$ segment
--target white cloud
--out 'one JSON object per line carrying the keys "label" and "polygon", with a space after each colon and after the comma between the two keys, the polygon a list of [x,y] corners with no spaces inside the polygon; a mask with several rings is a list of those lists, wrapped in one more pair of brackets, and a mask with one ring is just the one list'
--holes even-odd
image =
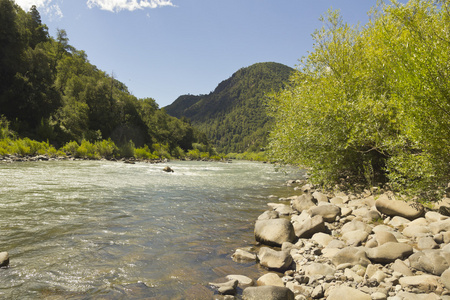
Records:
{"label": "white cloud", "polygon": [[105,10],[113,12],[117,12],[122,10],[126,10],[133,11],[137,9],[151,8],[155,8],[165,6],[174,6],[171,0],[87,0],[87,4],[90,9],[96,6],[103,10]]}
{"label": "white cloud", "polygon": [[63,14],[58,3],[53,3],[59,1],[49,0],[15,0],[16,4],[20,5],[26,12],[30,9],[32,5],[34,5],[38,8],[39,12],[44,14],[49,17],[50,20],[59,19],[63,18]]}

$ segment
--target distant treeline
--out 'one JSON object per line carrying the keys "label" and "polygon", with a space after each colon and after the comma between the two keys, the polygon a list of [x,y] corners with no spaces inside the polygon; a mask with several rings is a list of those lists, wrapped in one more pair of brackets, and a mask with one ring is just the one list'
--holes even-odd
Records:
{"label": "distant treeline", "polygon": [[196,130],[186,119],[180,120],[169,115],[156,104],[155,100],[150,98],[138,99],[130,93],[125,85],[117,80],[113,76],[98,69],[88,61],[86,53],[71,46],[65,30],[58,30],[56,38],[49,35],[47,26],[41,22],[40,14],[34,5],[27,13],[11,0],[0,0],[0,113],[4,123],[8,122],[8,131],[12,131],[16,138],[28,138],[39,141],[47,141],[59,148],[72,140],[80,144],[84,141],[94,142],[109,139],[119,146],[126,145],[131,141],[137,147],[148,147],[151,154],[154,150],[152,145],[165,145],[169,154],[176,154],[178,150],[189,151],[195,143],[208,146],[208,141],[205,135]]}

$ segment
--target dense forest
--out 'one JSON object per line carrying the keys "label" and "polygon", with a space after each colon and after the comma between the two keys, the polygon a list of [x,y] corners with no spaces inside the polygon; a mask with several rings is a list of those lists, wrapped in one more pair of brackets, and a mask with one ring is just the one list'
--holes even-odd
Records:
{"label": "dense forest", "polygon": [[211,141],[215,143],[217,150],[227,153],[248,151],[253,152],[258,152],[266,146],[268,133],[272,125],[272,120],[268,115],[266,109],[266,93],[279,90],[288,79],[294,69],[278,63],[268,62],[255,64],[237,71],[228,79],[220,83],[213,92],[207,95],[183,95],[170,105],[164,108],[171,115],[177,117],[184,117],[190,120],[192,124],[204,132]]}
{"label": "dense forest", "polygon": [[67,33],[59,29],[55,38],[49,35],[47,26],[41,22],[40,14],[34,5],[27,13],[11,0],[0,0],[0,124],[3,129],[1,138],[13,136],[20,139],[25,137],[39,141],[47,141],[59,147],[70,141],[74,141],[80,144],[84,141],[92,142],[109,139],[119,146],[133,143],[137,148],[146,146],[149,151],[162,145],[172,154],[193,148],[193,143],[207,144],[206,137],[184,120],[180,120],[168,115],[164,110],[159,108],[153,98],[138,99],[130,93],[125,85],[90,63],[85,52],[70,45]]}
{"label": "dense forest", "polygon": [[324,26],[313,33],[314,41],[313,49],[308,56],[303,58],[297,72],[292,75],[289,84],[281,91],[273,95],[270,107],[276,122],[270,137],[270,149],[272,158],[283,163],[297,164],[309,167],[314,182],[331,186],[344,180],[348,182],[365,182],[370,185],[386,182],[393,189],[414,195],[418,195],[420,199],[437,197],[448,185],[450,169],[450,3],[446,1],[422,0],[411,0],[405,5],[394,1],[389,4],[381,3],[371,11],[369,22],[363,26],[351,26],[344,22],[338,12],[330,10],[323,18]]}

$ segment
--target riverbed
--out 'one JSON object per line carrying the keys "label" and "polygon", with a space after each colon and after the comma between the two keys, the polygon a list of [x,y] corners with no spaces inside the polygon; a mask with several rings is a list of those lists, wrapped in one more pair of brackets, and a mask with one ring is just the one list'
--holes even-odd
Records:
{"label": "riverbed", "polygon": [[[301,173],[296,168],[277,173],[273,165],[241,161],[231,163],[191,162],[176,161],[165,164],[151,164],[140,162],[133,164],[105,161],[48,161],[0,164],[0,251],[8,251],[11,259],[10,268],[0,270],[0,298],[23,299],[119,299],[123,298],[186,299],[187,295],[208,294],[208,283],[230,271],[246,274],[264,272],[255,264],[241,264],[233,262],[230,257],[236,248],[254,245],[253,229],[254,221],[265,209],[268,195],[287,196],[294,191],[285,185],[286,180],[300,177]],[[169,173],[161,171],[168,164],[175,172]]]}

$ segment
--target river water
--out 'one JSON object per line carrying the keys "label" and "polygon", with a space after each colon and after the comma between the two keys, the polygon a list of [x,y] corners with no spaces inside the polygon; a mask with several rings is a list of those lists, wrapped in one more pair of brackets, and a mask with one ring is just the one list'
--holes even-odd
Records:
{"label": "river water", "polygon": [[263,271],[253,264],[241,264],[233,262],[230,257],[235,248],[254,245],[253,229],[254,221],[265,208],[270,194],[282,196],[294,192],[283,183],[288,179],[298,178],[301,173],[276,172],[272,165],[248,162],[219,163],[201,162],[169,162],[175,173],[162,172],[164,165],[143,163],[129,164],[105,161],[51,161],[0,164],[0,251],[8,251],[10,255],[10,269],[0,269],[0,298],[16,299],[200,299],[212,293],[207,284],[231,271],[254,275]]}

